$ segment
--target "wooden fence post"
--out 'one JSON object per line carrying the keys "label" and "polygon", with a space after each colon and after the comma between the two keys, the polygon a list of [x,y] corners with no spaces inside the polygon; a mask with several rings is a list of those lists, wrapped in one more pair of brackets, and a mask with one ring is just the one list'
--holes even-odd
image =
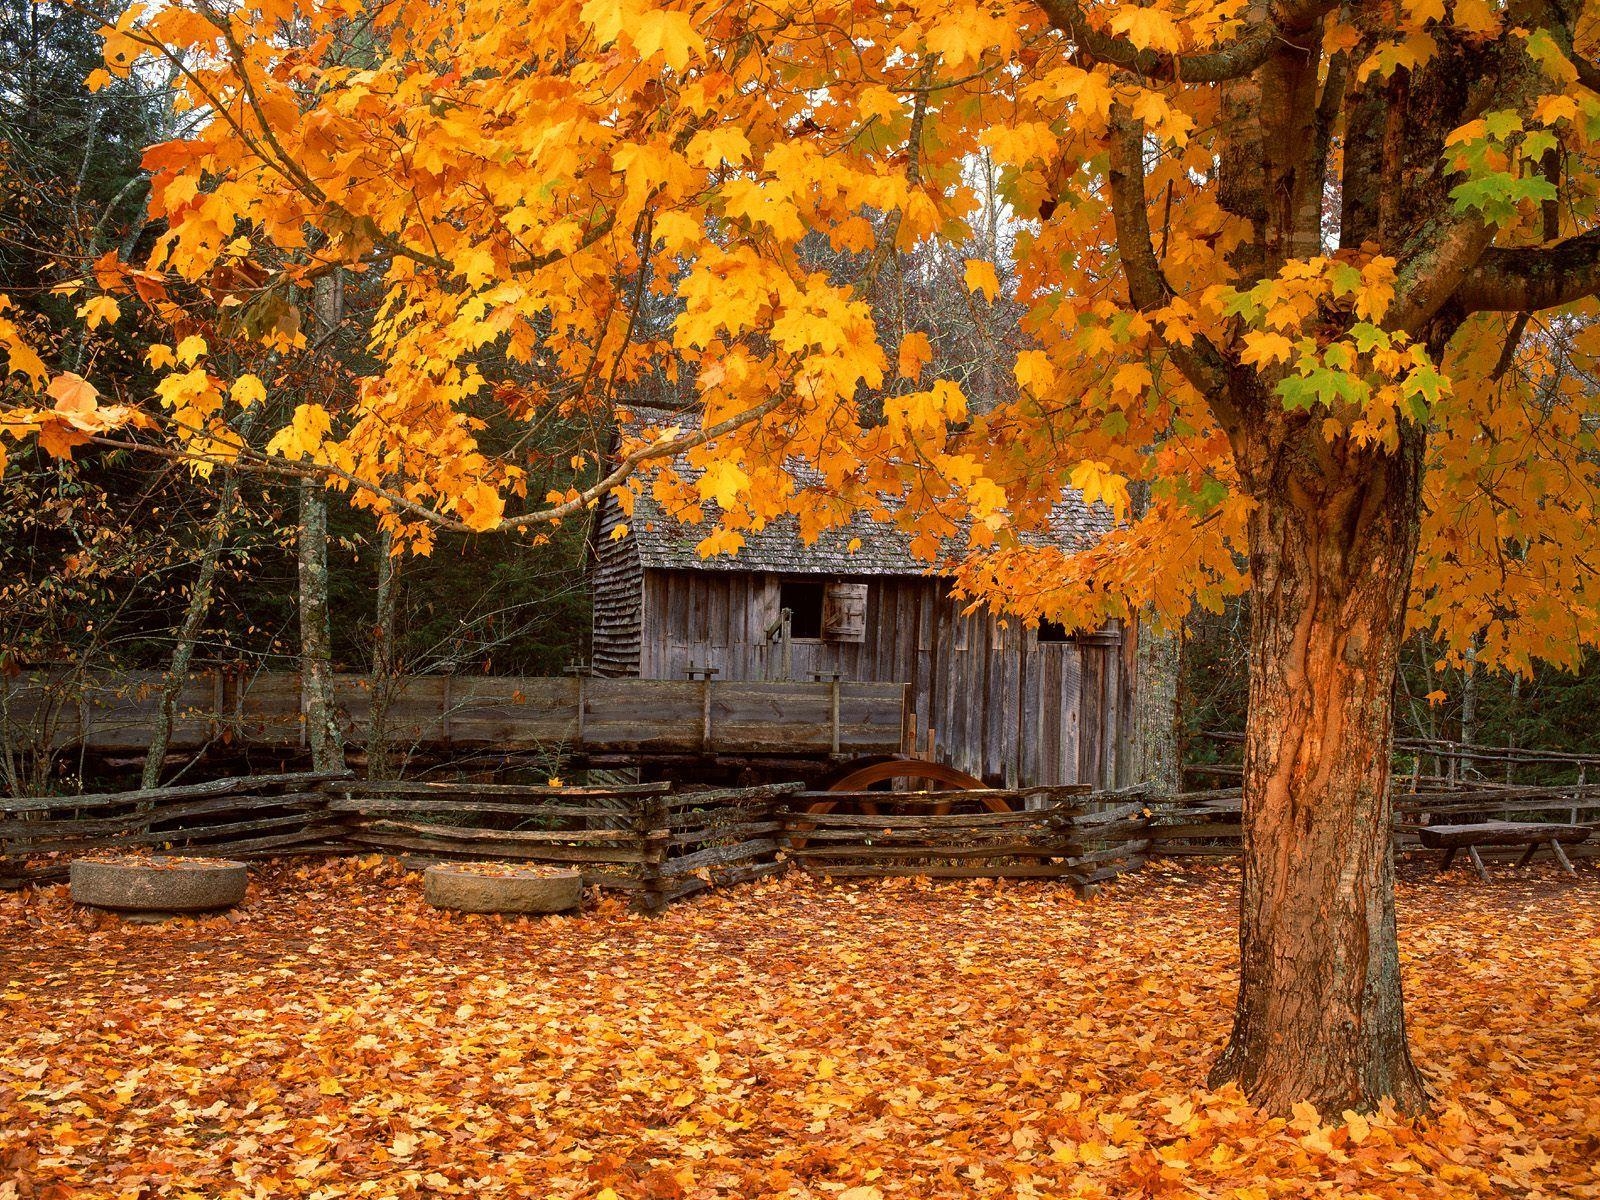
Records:
{"label": "wooden fence post", "polygon": [[670,845],[671,832],[668,821],[668,808],[665,795],[657,793],[639,797],[635,818],[635,827],[639,849],[644,858],[639,868],[641,888],[639,907],[648,912],[659,911],[666,903],[662,869],[665,864]]}

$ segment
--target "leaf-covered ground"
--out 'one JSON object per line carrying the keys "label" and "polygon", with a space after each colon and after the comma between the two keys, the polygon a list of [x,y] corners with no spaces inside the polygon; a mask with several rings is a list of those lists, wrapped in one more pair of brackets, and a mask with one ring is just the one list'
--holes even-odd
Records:
{"label": "leaf-covered ground", "polygon": [[610,901],[578,919],[443,918],[422,903],[419,877],[380,860],[271,867],[234,917],[139,926],[74,911],[60,888],[0,898],[0,1196],[370,1196],[919,1198],[941,1196],[1598,1197],[1600,1192],[1600,871],[1570,885],[1544,865],[1481,884],[1467,872],[1409,871],[1401,896],[1406,981],[1416,1048],[1440,1102],[1425,1126],[1376,1117],[1265,1119],[1237,1096],[1198,1086],[1224,1034],[1234,980],[1233,871],[1157,866],[1084,903],[1058,886],[976,884],[828,887],[795,878],[709,896],[649,919]]}

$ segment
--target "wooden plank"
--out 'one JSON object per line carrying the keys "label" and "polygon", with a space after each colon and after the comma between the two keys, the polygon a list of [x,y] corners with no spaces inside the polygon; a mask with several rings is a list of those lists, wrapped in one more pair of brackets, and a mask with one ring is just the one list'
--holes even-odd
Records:
{"label": "wooden plank", "polygon": [[1590,826],[1549,823],[1489,821],[1469,824],[1423,827],[1417,831],[1421,845],[1432,849],[1491,845],[1518,846],[1532,842],[1540,844],[1552,842],[1580,843],[1587,840],[1594,831]]}
{"label": "wooden plank", "polygon": [[117,793],[101,793],[59,797],[19,798],[0,798],[0,814],[96,808],[143,803],[160,804],[167,801],[217,796],[233,793],[262,792],[275,787],[307,788],[325,782],[343,780],[350,772],[305,772],[226,778],[199,783]]}
{"label": "wooden plank", "polygon": [[378,820],[360,827],[367,831],[384,833],[395,832],[467,842],[490,842],[523,845],[543,844],[556,845],[600,845],[613,843],[636,844],[638,838],[627,830],[502,830],[471,826],[458,826],[386,820]]}
{"label": "wooden plank", "polygon": [[612,798],[669,792],[673,785],[669,782],[656,782],[585,787],[581,786],[566,787],[445,781],[379,781],[352,779],[337,784],[328,790],[352,796],[366,795],[381,796],[502,796],[570,798]]}
{"label": "wooden plank", "polygon": [[426,814],[488,814],[518,816],[526,818],[573,819],[582,820],[617,816],[619,810],[599,805],[564,805],[537,800],[524,804],[489,801],[453,801],[399,797],[391,799],[372,797],[328,801],[327,810],[333,813],[375,813],[398,812]]}
{"label": "wooden plank", "polygon": [[851,860],[870,859],[894,860],[908,858],[949,859],[978,858],[1069,858],[1076,857],[1068,848],[1035,841],[1023,841],[980,845],[938,844],[897,846],[889,845],[826,847],[809,846],[789,849],[788,853],[798,860],[811,861],[841,859]]}
{"label": "wooden plank", "polygon": [[646,855],[638,852],[596,848],[529,845],[500,842],[484,843],[459,841],[361,829],[349,831],[344,836],[350,841],[364,845],[443,852],[489,858],[512,858],[567,863],[584,863],[639,864],[649,861]]}
{"label": "wooden plank", "polygon": [[769,857],[777,853],[780,848],[777,841],[769,837],[746,840],[732,845],[713,847],[668,859],[659,869],[660,878],[666,879],[718,865],[725,865],[744,860]]}
{"label": "wooden plank", "polygon": [[834,878],[899,877],[918,877],[952,879],[995,878],[1071,878],[1077,874],[1077,868],[1071,864],[959,865],[902,866],[898,865],[854,865],[835,867],[817,866],[810,868],[814,873]]}

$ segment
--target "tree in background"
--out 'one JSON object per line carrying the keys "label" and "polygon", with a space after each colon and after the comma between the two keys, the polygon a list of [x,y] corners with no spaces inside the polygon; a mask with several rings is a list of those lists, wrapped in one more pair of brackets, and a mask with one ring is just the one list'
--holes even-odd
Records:
{"label": "tree in background", "polygon": [[[287,352],[305,345],[295,314],[329,271],[372,277],[383,295],[368,348],[376,365],[346,405],[300,404],[262,452],[237,444],[223,415],[277,381],[235,376],[205,346],[156,384],[162,430],[194,460],[327,480],[372,509],[401,544],[426,551],[440,530],[526,529],[580,514],[607,490],[643,488],[692,518],[713,506],[702,553],[736,552],[747,530],[792,513],[807,534],[890,499],[930,560],[970,518],[964,584],[1017,610],[1090,626],[1146,608],[1172,622],[1251,586],[1241,990],[1233,1035],[1215,1073],[1273,1109],[1423,1103],[1402,1017],[1388,830],[1391,690],[1408,616],[1483,665],[1570,662],[1600,634],[1593,596],[1596,397],[1551,349],[1600,284],[1593,134],[1600,126],[1592,8],[1546,0],[1248,1],[1149,4],[784,1],[715,7],[609,0],[231,6],[200,1],[120,15],[105,42],[114,75],[140,60],[167,64],[204,126],[151,150],[152,211],[169,223],[142,273],[101,272],[102,288],[239,279],[224,295],[248,327]],[[999,256],[963,258],[961,288],[1024,309],[1009,385],[972,404],[961,381],[934,374],[928,336],[869,304],[870,281],[816,270],[806,245],[878,258],[934,240],[959,246],[991,220],[999,197],[1023,224]],[[486,440],[489,403],[510,421],[627,426],[615,459],[602,436],[572,449],[594,471],[534,496],[519,448]],[[1149,485],[1145,511],[1088,552],[1062,557],[1027,543],[1064,485],[1126,513],[1130,483]],[[655,429],[626,421],[626,389],[648,378],[689,392],[699,411]],[[61,407],[16,402],[11,428],[63,426]],[[699,474],[630,475],[684,452]],[[77,421],[109,420],[72,384]],[[972,179],[980,159],[1000,172],[994,197]],[[1593,336],[1576,329],[1568,358],[1587,361]]]}

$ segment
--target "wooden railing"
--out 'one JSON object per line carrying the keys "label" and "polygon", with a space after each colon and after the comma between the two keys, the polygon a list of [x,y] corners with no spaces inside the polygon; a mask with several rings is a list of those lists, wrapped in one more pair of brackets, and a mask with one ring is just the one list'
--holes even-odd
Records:
{"label": "wooden railing", "polygon": [[[900,683],[609,679],[584,677],[412,676],[401,679],[385,719],[390,738],[398,745],[487,746],[506,751],[558,748],[568,753],[629,751],[666,753],[855,754],[896,753],[902,744],[906,688]],[[149,745],[164,677],[152,672],[93,677],[35,672],[0,681],[7,740],[136,752]],[[188,751],[221,740],[266,748],[304,745],[300,682],[297,674],[201,672],[189,677],[179,695],[171,748]],[[367,676],[339,675],[334,678],[338,719],[353,739],[366,731],[370,702]]]}

